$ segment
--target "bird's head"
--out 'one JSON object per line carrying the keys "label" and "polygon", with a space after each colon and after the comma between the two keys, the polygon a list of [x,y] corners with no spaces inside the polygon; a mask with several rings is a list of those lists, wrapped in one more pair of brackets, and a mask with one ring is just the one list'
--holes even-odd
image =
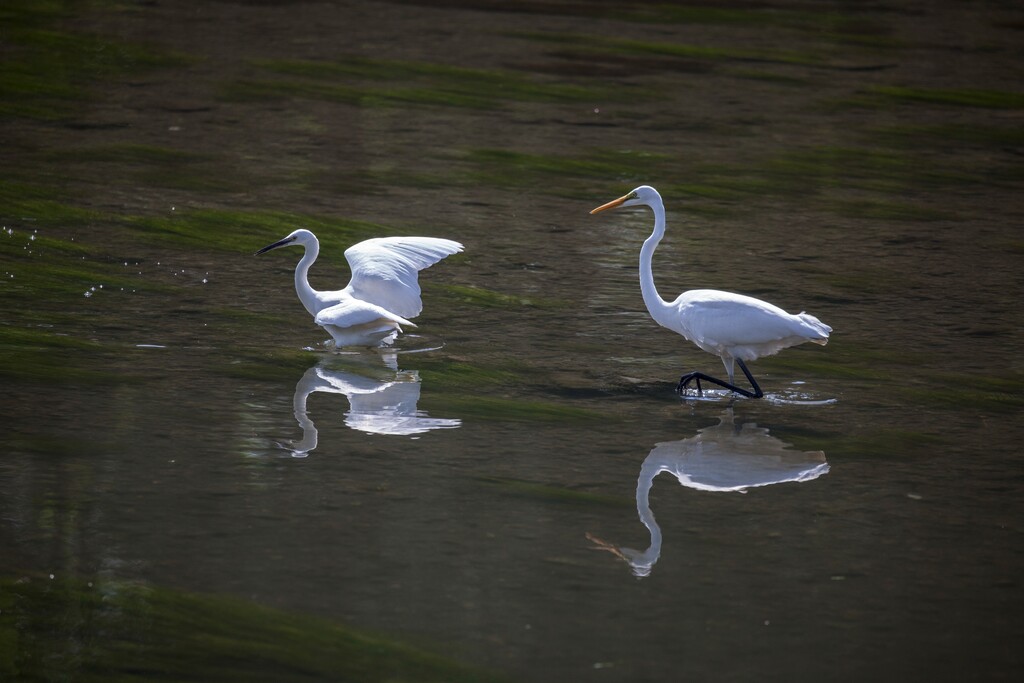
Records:
{"label": "bird's head", "polygon": [[315,235],[307,229],[297,229],[284,238],[278,241],[268,245],[258,250],[255,254],[256,256],[277,248],[293,245],[298,245],[307,246],[305,245],[317,242]]}
{"label": "bird's head", "polygon": [[624,196],[593,209],[590,213],[593,214],[615,208],[642,205],[653,206],[657,203],[661,202],[660,194],[651,186],[644,185],[636,188]]}

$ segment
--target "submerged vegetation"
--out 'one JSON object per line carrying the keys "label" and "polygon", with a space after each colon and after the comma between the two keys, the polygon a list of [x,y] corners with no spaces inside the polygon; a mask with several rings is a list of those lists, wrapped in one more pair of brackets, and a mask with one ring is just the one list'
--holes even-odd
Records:
{"label": "submerged vegetation", "polygon": [[[551,401],[528,398],[515,398],[496,396],[468,396],[462,393],[445,394],[442,386],[440,391],[429,403],[432,411],[455,415],[466,421],[476,420],[490,422],[518,422],[532,424],[596,424],[609,421],[610,416],[601,411]],[[428,373],[423,373],[424,382],[431,382],[431,386],[441,383],[438,378]]]}
{"label": "submerged vegetation", "polygon": [[912,103],[921,103],[984,108],[1009,109],[1024,109],[1024,92],[1019,92],[973,89],[929,88],[894,86],[880,86],[870,87],[867,92],[872,95],[892,101]]}
{"label": "submerged vegetation", "polygon": [[225,93],[229,99],[250,100],[285,98],[316,99],[362,106],[443,106],[490,110],[507,102],[585,102],[618,97],[609,88],[536,80],[518,72],[460,67],[438,63],[397,61],[354,56],[327,62],[292,60],[257,60],[252,66],[271,74],[287,77],[278,79],[258,78],[245,79],[229,85]]}
{"label": "submerged vegetation", "polygon": [[474,683],[493,682],[500,678],[382,636],[364,633],[325,619],[280,611],[231,597],[185,593],[168,589],[115,581],[84,582],[71,579],[22,578],[17,580],[0,578],[0,678],[13,681],[60,680],[119,682],[163,680],[192,681],[298,681],[321,680],[393,683],[438,681]]}
{"label": "submerged vegetation", "polygon": [[[740,211],[763,200],[798,199],[805,205],[853,219],[926,221],[955,217],[952,213],[933,206],[917,205],[904,199],[908,192],[986,184],[1002,177],[1002,169],[988,167],[948,169],[928,166],[915,152],[869,147],[821,146],[790,150],[741,166],[676,159],[657,152],[597,149],[571,156],[492,149],[471,149],[454,158],[457,163],[450,172],[453,184],[484,183],[504,188],[537,190],[565,195],[593,197],[593,186],[614,179],[624,188],[652,177],[693,178],[658,185],[665,195],[689,196],[704,201],[704,206],[690,207],[697,212],[716,205]],[[845,196],[851,189],[869,193],[864,200],[852,200]]]}
{"label": "submerged vegetation", "polygon": [[282,238],[296,228],[303,227],[317,233],[327,254],[346,248],[353,242],[379,235],[390,228],[363,221],[271,211],[236,211],[220,209],[200,209],[191,211],[178,211],[160,216],[127,216],[119,219],[141,238],[155,241],[179,248],[198,247],[223,250],[243,254],[250,254],[267,243]]}
{"label": "submerged vegetation", "polygon": [[521,296],[499,292],[482,287],[471,285],[441,284],[434,287],[442,293],[454,299],[460,304],[470,304],[490,308],[513,309],[521,307],[529,307],[551,309],[567,307],[569,302],[543,296]]}
{"label": "submerged vegetation", "polygon": [[507,477],[488,476],[479,478],[482,483],[502,494],[526,498],[545,503],[577,505],[588,505],[604,507],[630,507],[636,504],[632,498],[623,496],[614,496],[586,491],[555,484],[543,483]]}
{"label": "submerged vegetation", "polygon": [[651,55],[659,57],[716,61],[774,62],[783,64],[814,65],[823,63],[824,57],[809,52],[777,49],[773,50],[738,47],[719,47],[650,41],[579,34],[536,32],[514,34],[522,38],[551,43],[574,49],[585,55]]}
{"label": "submerged vegetation", "polygon": [[71,3],[12,0],[0,8],[0,23],[4,24],[4,42],[7,52],[0,61],[0,117],[21,117],[46,121],[63,119],[75,115],[83,104],[96,98],[91,87],[102,80],[116,78],[160,68],[181,67],[193,62],[193,58],[168,50],[156,49],[105,35],[97,35],[56,28],[56,24],[68,14]]}

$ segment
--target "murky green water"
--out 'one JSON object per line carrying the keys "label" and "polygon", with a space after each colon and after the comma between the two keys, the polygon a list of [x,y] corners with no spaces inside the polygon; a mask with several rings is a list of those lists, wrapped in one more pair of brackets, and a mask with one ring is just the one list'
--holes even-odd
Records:
{"label": "murky green water", "polygon": [[[1022,593],[1021,335],[1023,12],[997,2],[887,6],[484,3],[7,3],[0,11],[0,219],[0,369],[4,396],[0,467],[0,677],[4,680],[503,680],[566,681],[1015,679],[1021,675]],[[649,212],[586,213],[644,182],[665,195],[669,229],[653,265],[662,295],[705,286],[739,291],[817,315],[835,329],[828,347],[799,347],[751,364],[767,400],[680,400],[671,390],[683,370],[721,371],[719,362],[651,322],[640,299],[635,260],[652,223]],[[298,227],[313,229],[324,245],[312,284],[328,290],[345,284],[344,247],[368,236],[417,233],[458,239],[467,249],[423,273],[425,311],[394,353],[328,353],[290,287],[297,251],[252,252]]]}

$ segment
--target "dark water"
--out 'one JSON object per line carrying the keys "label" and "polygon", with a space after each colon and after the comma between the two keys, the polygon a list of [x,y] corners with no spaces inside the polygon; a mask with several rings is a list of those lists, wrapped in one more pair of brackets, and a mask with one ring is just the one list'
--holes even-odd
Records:
{"label": "dark water", "polygon": [[[7,680],[865,680],[1016,680],[1022,673],[1021,369],[1022,11],[1012,3],[788,4],[482,3],[10,3],[0,11],[0,144],[5,172],[0,184],[0,352],[4,402],[0,465],[0,678]],[[664,297],[698,286],[736,290],[817,315],[835,329],[828,347],[802,346],[750,365],[767,399],[679,399],[671,390],[683,370],[721,371],[719,361],[651,322],[640,299],[635,260],[652,223],[649,211],[587,212],[645,182],[660,188],[668,208],[668,235],[654,259],[655,278]],[[425,311],[394,352],[328,353],[290,286],[297,249],[251,254],[299,226],[314,230],[324,243],[313,286],[339,289],[348,276],[341,251],[357,239],[390,234],[431,234],[464,242],[466,251],[422,273]]]}

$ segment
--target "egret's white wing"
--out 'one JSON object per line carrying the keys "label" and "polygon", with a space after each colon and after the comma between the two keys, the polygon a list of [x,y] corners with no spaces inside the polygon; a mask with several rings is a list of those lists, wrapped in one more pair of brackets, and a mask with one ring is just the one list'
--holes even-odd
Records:
{"label": "egret's white wing", "polygon": [[[814,340],[827,335],[830,329],[811,316],[804,314],[795,316],[772,304],[755,298],[728,292],[712,290],[694,290],[685,293],[679,298],[681,316],[685,322],[686,336],[703,348],[707,346],[718,348],[726,347],[767,345],[772,347],[774,342],[786,342],[780,348],[808,339]],[[763,349],[761,356],[777,352],[777,348],[770,351]],[[809,324],[811,319],[816,325]]]}
{"label": "egret's white wing", "polygon": [[414,327],[414,324],[402,317],[378,305],[362,300],[345,297],[341,302],[320,311],[315,318],[315,323],[322,326],[329,325],[345,328],[361,325],[383,319]]}
{"label": "egret's white wing", "polygon": [[428,267],[449,255],[462,251],[462,244],[451,240],[426,237],[389,237],[369,239],[354,245],[344,252],[352,272],[352,277],[347,288],[353,296],[389,311],[396,316],[411,318],[417,316],[422,310],[421,292],[418,282],[418,271]]}

